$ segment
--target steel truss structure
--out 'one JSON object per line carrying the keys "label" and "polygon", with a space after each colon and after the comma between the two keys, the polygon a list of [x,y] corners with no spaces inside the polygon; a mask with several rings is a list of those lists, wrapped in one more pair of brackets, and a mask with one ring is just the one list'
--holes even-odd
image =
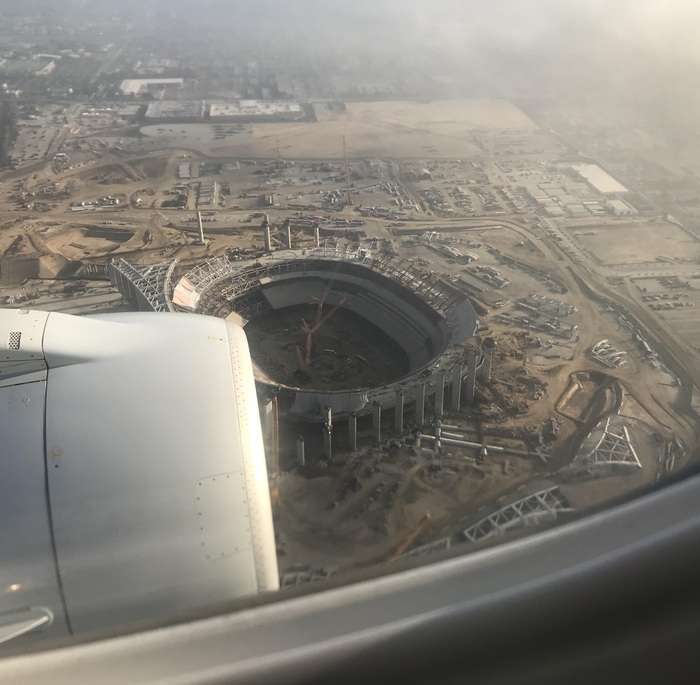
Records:
{"label": "steel truss structure", "polygon": [[219,255],[208,259],[204,262],[198,265],[187,273],[186,277],[190,282],[201,293],[217,281],[240,269],[240,266],[223,256]]}
{"label": "steel truss structure", "polygon": [[[213,257],[188,272],[185,277],[197,290],[202,298],[198,309],[205,310],[212,301],[221,303],[222,298],[230,303],[236,300],[252,288],[258,287],[260,279],[281,274],[308,271],[314,260],[334,260],[364,264],[369,268],[398,282],[420,296],[437,311],[447,313],[463,299],[463,294],[435,275],[417,270],[411,262],[399,259],[387,253],[382,253],[377,257],[370,257],[364,250],[344,250],[337,248],[322,247],[305,251],[304,256],[295,255],[290,258],[284,258],[286,253],[282,253],[283,259],[244,267],[238,262],[229,260],[222,256]],[[216,284],[221,284],[215,295],[209,295],[208,291]]]}
{"label": "steel truss structure", "polygon": [[419,557],[427,555],[437,551],[445,550],[450,548],[452,540],[449,536],[441,539],[413,549],[401,555],[398,559],[403,559],[411,557]]}
{"label": "steel truss structure", "polygon": [[314,570],[294,572],[283,574],[280,578],[280,587],[282,588],[323,580],[329,577],[334,573],[333,569],[320,569],[318,570]]}
{"label": "steel truss structure", "polygon": [[636,467],[641,469],[642,465],[631,442],[627,428],[624,424],[621,429],[610,425],[611,418],[608,416],[602,436],[594,448],[587,454],[580,458],[580,465],[585,466],[600,466],[615,465]]}
{"label": "steel truss structure", "polygon": [[564,495],[560,491],[556,486],[530,495],[510,504],[486,517],[462,532],[464,539],[470,543],[500,535],[509,530],[514,528],[531,526],[556,519],[560,513],[574,511]]}
{"label": "steel truss structure", "polygon": [[108,262],[107,269],[110,280],[114,287],[128,300],[135,303],[140,311],[174,311],[172,300],[172,274],[178,259],[153,265],[132,265],[120,258]]}
{"label": "steel truss structure", "polygon": [[[250,290],[258,287],[260,279],[281,274],[308,271],[314,260],[334,260],[364,264],[369,268],[400,283],[421,297],[436,311],[447,314],[464,299],[462,294],[448,283],[433,274],[420,271],[410,262],[386,253],[371,258],[364,250],[344,250],[337,248],[321,247],[306,251],[303,256],[296,255],[260,264],[244,266],[221,255],[210,258],[189,271],[185,277],[201,296],[197,310],[213,313],[212,309],[220,308],[227,303],[233,303]],[[174,285],[172,276],[177,260],[151,265],[132,265],[120,258],[108,263],[108,272],[113,285],[130,301],[135,302],[141,311],[193,311],[184,307],[174,305],[172,299]],[[221,284],[214,294],[211,287]]]}

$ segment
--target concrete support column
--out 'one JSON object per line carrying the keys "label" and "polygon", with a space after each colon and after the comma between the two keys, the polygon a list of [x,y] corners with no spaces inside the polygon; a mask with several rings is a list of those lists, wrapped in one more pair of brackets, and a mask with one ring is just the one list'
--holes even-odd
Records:
{"label": "concrete support column", "polygon": [[199,233],[199,239],[202,244],[204,243],[204,236],[202,218],[201,211],[198,211],[197,214]]}
{"label": "concrete support column", "polygon": [[303,436],[298,436],[296,441],[297,455],[297,459],[299,466],[305,466],[305,442]]}
{"label": "concrete support column", "polygon": [[332,410],[330,406],[326,406],[326,421],[323,430],[323,457],[330,463],[332,459]]}
{"label": "concrete support column", "polygon": [[373,426],[374,434],[376,442],[381,442],[381,420],[382,406],[378,401],[373,404]]}
{"label": "concrete support column", "polygon": [[435,417],[441,417],[444,412],[444,403],[445,381],[445,374],[441,372],[437,375],[435,395]]}
{"label": "concrete support column", "polygon": [[404,412],[404,391],[401,389],[397,389],[395,397],[395,412],[394,429],[397,434],[403,434]]}
{"label": "concrete support column", "polygon": [[348,422],[348,434],[349,448],[350,452],[357,452],[357,414],[353,412],[349,415]]}
{"label": "concrete support column", "polygon": [[330,463],[332,460],[332,427],[326,423],[323,428],[323,457]]}
{"label": "concrete support column", "polygon": [[476,365],[477,355],[476,350],[470,348],[467,352],[467,375],[465,381],[465,399],[468,405],[474,404],[476,373]]}
{"label": "concrete support column", "polygon": [[291,226],[287,225],[286,229],[287,245],[289,249],[292,249],[292,237]]}
{"label": "concrete support column", "polygon": [[416,422],[419,428],[422,427],[425,421],[425,405],[426,387],[425,383],[420,383],[417,388],[416,397],[416,404],[415,408],[416,414]]}
{"label": "concrete support column", "polygon": [[265,403],[263,411],[263,417],[262,426],[266,437],[270,437],[272,435],[273,421],[273,401],[269,398]]}
{"label": "concrete support column", "polygon": [[271,236],[271,232],[269,224],[263,224],[264,236],[264,246],[266,252],[271,252],[272,250]]}
{"label": "concrete support column", "polygon": [[315,225],[314,226],[314,244],[316,248],[320,247],[320,228],[318,224],[317,224]]}
{"label": "concrete support column", "polygon": [[483,381],[487,383],[490,381],[491,373],[492,361],[496,343],[492,337],[484,339],[483,348],[484,359],[481,368],[481,377]]}
{"label": "concrete support column", "polygon": [[452,370],[452,388],[451,407],[452,411],[457,412],[460,410],[461,404],[461,400],[462,368],[461,364],[456,364]]}
{"label": "concrete support column", "polygon": [[440,454],[441,448],[441,437],[442,431],[441,424],[441,420],[438,418],[435,423],[435,427],[434,431],[435,439],[433,442],[433,458],[438,458]]}

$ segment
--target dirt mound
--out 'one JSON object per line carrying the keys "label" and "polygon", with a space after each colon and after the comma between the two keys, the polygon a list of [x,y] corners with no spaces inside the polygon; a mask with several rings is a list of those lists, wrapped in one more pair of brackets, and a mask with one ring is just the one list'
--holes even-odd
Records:
{"label": "dirt mound", "polygon": [[132,230],[113,227],[106,227],[92,226],[84,228],[73,228],[54,236],[46,241],[46,246],[52,253],[60,255],[70,260],[77,260],[89,255],[93,256],[111,253],[130,240],[134,234]]}
{"label": "dirt mound", "polygon": [[88,177],[88,180],[101,184],[107,185],[118,184],[125,184],[131,182],[143,180],[141,175],[132,167],[126,164],[115,164],[113,165],[107,165],[99,168],[97,172]]}
{"label": "dirt mound", "polygon": [[73,274],[80,266],[80,262],[68,260],[61,255],[47,255],[39,257],[24,257],[0,259],[0,285],[5,286],[22,284],[28,279],[49,279],[64,278]]}
{"label": "dirt mound", "polygon": [[133,160],[130,161],[130,165],[144,176],[148,178],[156,179],[160,179],[164,174],[167,162],[167,157],[160,157],[158,158],[148,158]]}
{"label": "dirt mound", "polygon": [[53,254],[51,255],[45,255],[38,258],[38,278],[51,279],[65,277],[73,272],[79,265],[79,263],[67,259],[61,255]]}

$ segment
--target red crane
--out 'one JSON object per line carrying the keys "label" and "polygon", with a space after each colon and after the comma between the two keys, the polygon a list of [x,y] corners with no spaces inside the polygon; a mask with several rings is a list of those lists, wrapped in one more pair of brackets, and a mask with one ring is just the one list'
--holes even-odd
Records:
{"label": "red crane", "polygon": [[325,315],[321,316],[321,309],[326,295],[320,300],[315,322],[313,326],[309,326],[303,318],[301,328],[306,337],[305,356],[301,360],[301,351],[297,346],[297,358],[303,362],[302,367],[305,371],[309,369],[311,356],[313,335],[340,309],[347,300],[347,296],[345,296],[326,313]]}

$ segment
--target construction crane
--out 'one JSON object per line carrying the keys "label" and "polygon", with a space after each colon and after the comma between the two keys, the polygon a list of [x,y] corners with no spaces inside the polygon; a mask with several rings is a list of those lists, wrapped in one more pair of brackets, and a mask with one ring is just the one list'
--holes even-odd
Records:
{"label": "construction crane", "polygon": [[430,513],[426,511],[425,514],[419,522],[396,549],[387,560],[390,562],[394,561],[404,554],[428,525],[432,518]]}
{"label": "construction crane", "polygon": [[[314,326],[310,327],[304,319],[302,319],[302,330],[306,336],[306,347],[303,356],[299,345],[296,349],[297,358],[299,362],[299,367],[304,370],[308,370],[310,363],[312,340],[312,336],[322,324],[322,308],[330,292],[335,279],[335,275],[342,263],[338,261],[330,278],[320,298],[313,297],[311,304],[317,304],[317,308],[314,319]],[[334,307],[324,320],[327,321],[330,317],[334,315],[338,308],[346,302],[347,297],[343,297],[339,304]]]}
{"label": "construction crane", "polygon": [[333,283],[335,279],[335,274],[339,269],[341,264],[339,261],[334,268],[333,274],[327,283],[323,293],[320,298],[314,297],[312,299],[312,304],[317,304],[317,309],[314,323],[318,324],[321,318],[322,312],[322,308],[332,288]]}
{"label": "construction crane", "polygon": [[[307,371],[309,369],[311,356],[313,335],[344,305],[347,300],[347,296],[345,296],[324,315],[320,317],[318,315],[322,307],[323,301],[319,302],[319,308],[317,311],[317,317],[313,326],[309,326],[305,319],[302,319],[302,332],[306,335],[305,352],[302,360],[301,355],[301,350],[297,346],[297,358],[302,362],[300,367]],[[323,300],[326,300],[324,294]]]}
{"label": "construction crane", "polygon": [[319,298],[313,297],[312,302],[317,304],[317,310],[315,316],[314,325],[318,324],[321,319],[322,315],[322,308],[328,295],[330,291],[330,283],[326,288],[322,296]]}

